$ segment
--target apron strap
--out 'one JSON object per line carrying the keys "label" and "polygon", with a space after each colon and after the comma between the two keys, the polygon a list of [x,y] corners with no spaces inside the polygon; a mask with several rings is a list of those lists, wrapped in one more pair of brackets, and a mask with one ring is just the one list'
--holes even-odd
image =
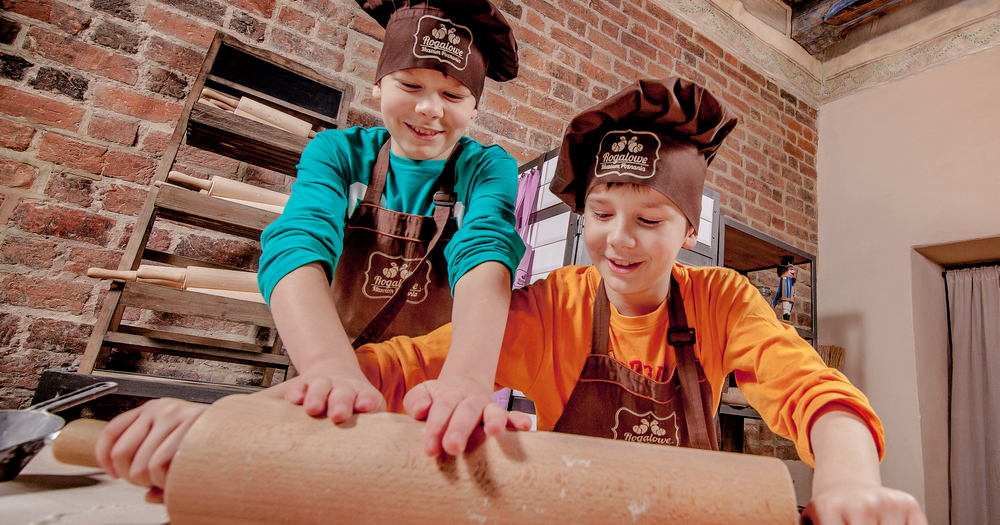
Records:
{"label": "apron strap", "polygon": [[667,334],[668,344],[674,348],[681,388],[686,423],[688,428],[689,439],[691,447],[709,450],[718,450],[717,435],[709,430],[707,422],[708,416],[704,408],[695,361],[694,346],[696,339],[695,330],[688,327],[679,285],[671,274],[671,285],[668,309],[670,327]]}
{"label": "apron strap", "polygon": [[391,140],[386,140],[380,150],[371,174],[363,202],[374,205],[379,205],[385,186],[388,172],[390,165],[390,144]]}
{"label": "apron strap", "polygon": [[591,354],[608,355],[610,319],[610,303],[602,279],[598,283],[593,312]]}
{"label": "apron strap", "polygon": [[[445,229],[448,220],[452,215],[457,199],[453,191],[455,167],[462,148],[458,144],[447,162],[439,179],[439,187],[433,198],[435,206],[433,214],[436,230],[434,235],[428,244],[424,255],[415,267],[414,271],[403,280],[398,288],[352,343],[355,350],[366,343],[377,342],[405,304],[405,299],[412,283],[418,275],[428,256],[435,248]],[[379,199],[385,182],[385,172],[375,173],[381,169],[387,170],[389,158],[389,140],[381,148],[366,194],[365,201],[368,202],[374,186],[379,186],[379,191],[374,197]]]}

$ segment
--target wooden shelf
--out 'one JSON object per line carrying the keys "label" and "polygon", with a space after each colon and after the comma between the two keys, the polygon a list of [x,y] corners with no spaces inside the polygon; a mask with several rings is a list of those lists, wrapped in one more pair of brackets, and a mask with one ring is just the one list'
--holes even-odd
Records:
{"label": "wooden shelf", "polygon": [[798,265],[808,264],[810,276],[811,329],[795,326],[797,333],[815,347],[818,343],[816,288],[817,268],[815,256],[742,223],[731,217],[725,215],[721,221],[718,258],[721,266],[734,269],[744,274],[751,272],[777,268],[784,257],[792,257],[793,264]]}
{"label": "wooden shelf", "polygon": [[224,232],[258,241],[264,229],[280,215],[272,212],[217,198],[168,184],[160,186],[155,199],[157,213],[160,218],[166,219]]}
{"label": "wooden shelf", "polygon": [[192,108],[187,127],[186,141],[188,145],[288,175],[295,175],[298,162],[302,152],[310,139],[209,106],[197,102]]}

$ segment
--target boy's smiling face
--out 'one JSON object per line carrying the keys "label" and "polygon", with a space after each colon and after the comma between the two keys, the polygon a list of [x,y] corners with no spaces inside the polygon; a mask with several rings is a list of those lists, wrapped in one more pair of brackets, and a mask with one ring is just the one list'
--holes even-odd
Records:
{"label": "boy's smiling face", "polygon": [[373,88],[373,97],[380,102],[383,121],[391,136],[391,150],[398,156],[414,160],[440,160],[448,158],[476,114],[476,100],[469,88],[454,78],[432,69],[413,68],[395,71],[384,76]]}
{"label": "boy's smiling face", "polygon": [[668,198],[650,187],[628,184],[609,185],[603,184],[594,187],[586,197],[584,213],[585,218],[584,239],[590,258],[602,277],[610,300],[621,314],[631,316],[642,315],[655,311],[668,295],[672,265],[681,248],[693,249],[697,241],[697,235],[679,208]]}

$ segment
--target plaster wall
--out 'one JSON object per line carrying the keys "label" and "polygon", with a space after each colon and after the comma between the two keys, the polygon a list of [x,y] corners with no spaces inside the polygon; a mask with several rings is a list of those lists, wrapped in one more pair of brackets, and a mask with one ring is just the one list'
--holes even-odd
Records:
{"label": "plaster wall", "polygon": [[1000,107],[995,96],[1000,79],[1000,49],[995,48],[903,79],[850,95],[821,106],[819,114],[818,197],[822,213],[819,220],[818,305],[821,344],[837,344],[847,348],[845,372],[869,396],[885,427],[887,452],[881,468],[884,484],[914,494],[925,506],[930,523],[948,523],[947,464],[947,330],[940,267],[913,251],[913,247],[992,237],[1000,235],[1000,175]]}

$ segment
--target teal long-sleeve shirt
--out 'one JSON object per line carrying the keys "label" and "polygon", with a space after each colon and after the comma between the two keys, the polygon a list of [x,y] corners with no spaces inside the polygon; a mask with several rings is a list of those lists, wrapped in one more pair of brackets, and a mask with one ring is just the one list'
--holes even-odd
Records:
{"label": "teal long-sleeve shirt", "polygon": [[[306,147],[297,166],[298,176],[283,214],[264,230],[261,238],[262,248],[258,276],[260,290],[268,304],[274,287],[279,280],[292,271],[306,264],[317,262],[324,268],[328,281],[332,281],[334,268],[342,251],[345,224],[358,204],[363,201],[370,175],[380,149],[389,136],[385,128],[354,128],[330,130],[318,134]],[[486,261],[499,261],[513,274],[526,248],[515,229],[514,206],[517,190],[517,162],[500,146],[485,146],[467,137],[461,137],[460,142],[463,148],[455,168],[457,201],[454,212],[460,228],[445,250],[451,288],[469,270]],[[391,170],[380,205],[394,211],[427,216],[434,214],[433,195],[447,160],[415,161],[394,155],[390,157]]]}

